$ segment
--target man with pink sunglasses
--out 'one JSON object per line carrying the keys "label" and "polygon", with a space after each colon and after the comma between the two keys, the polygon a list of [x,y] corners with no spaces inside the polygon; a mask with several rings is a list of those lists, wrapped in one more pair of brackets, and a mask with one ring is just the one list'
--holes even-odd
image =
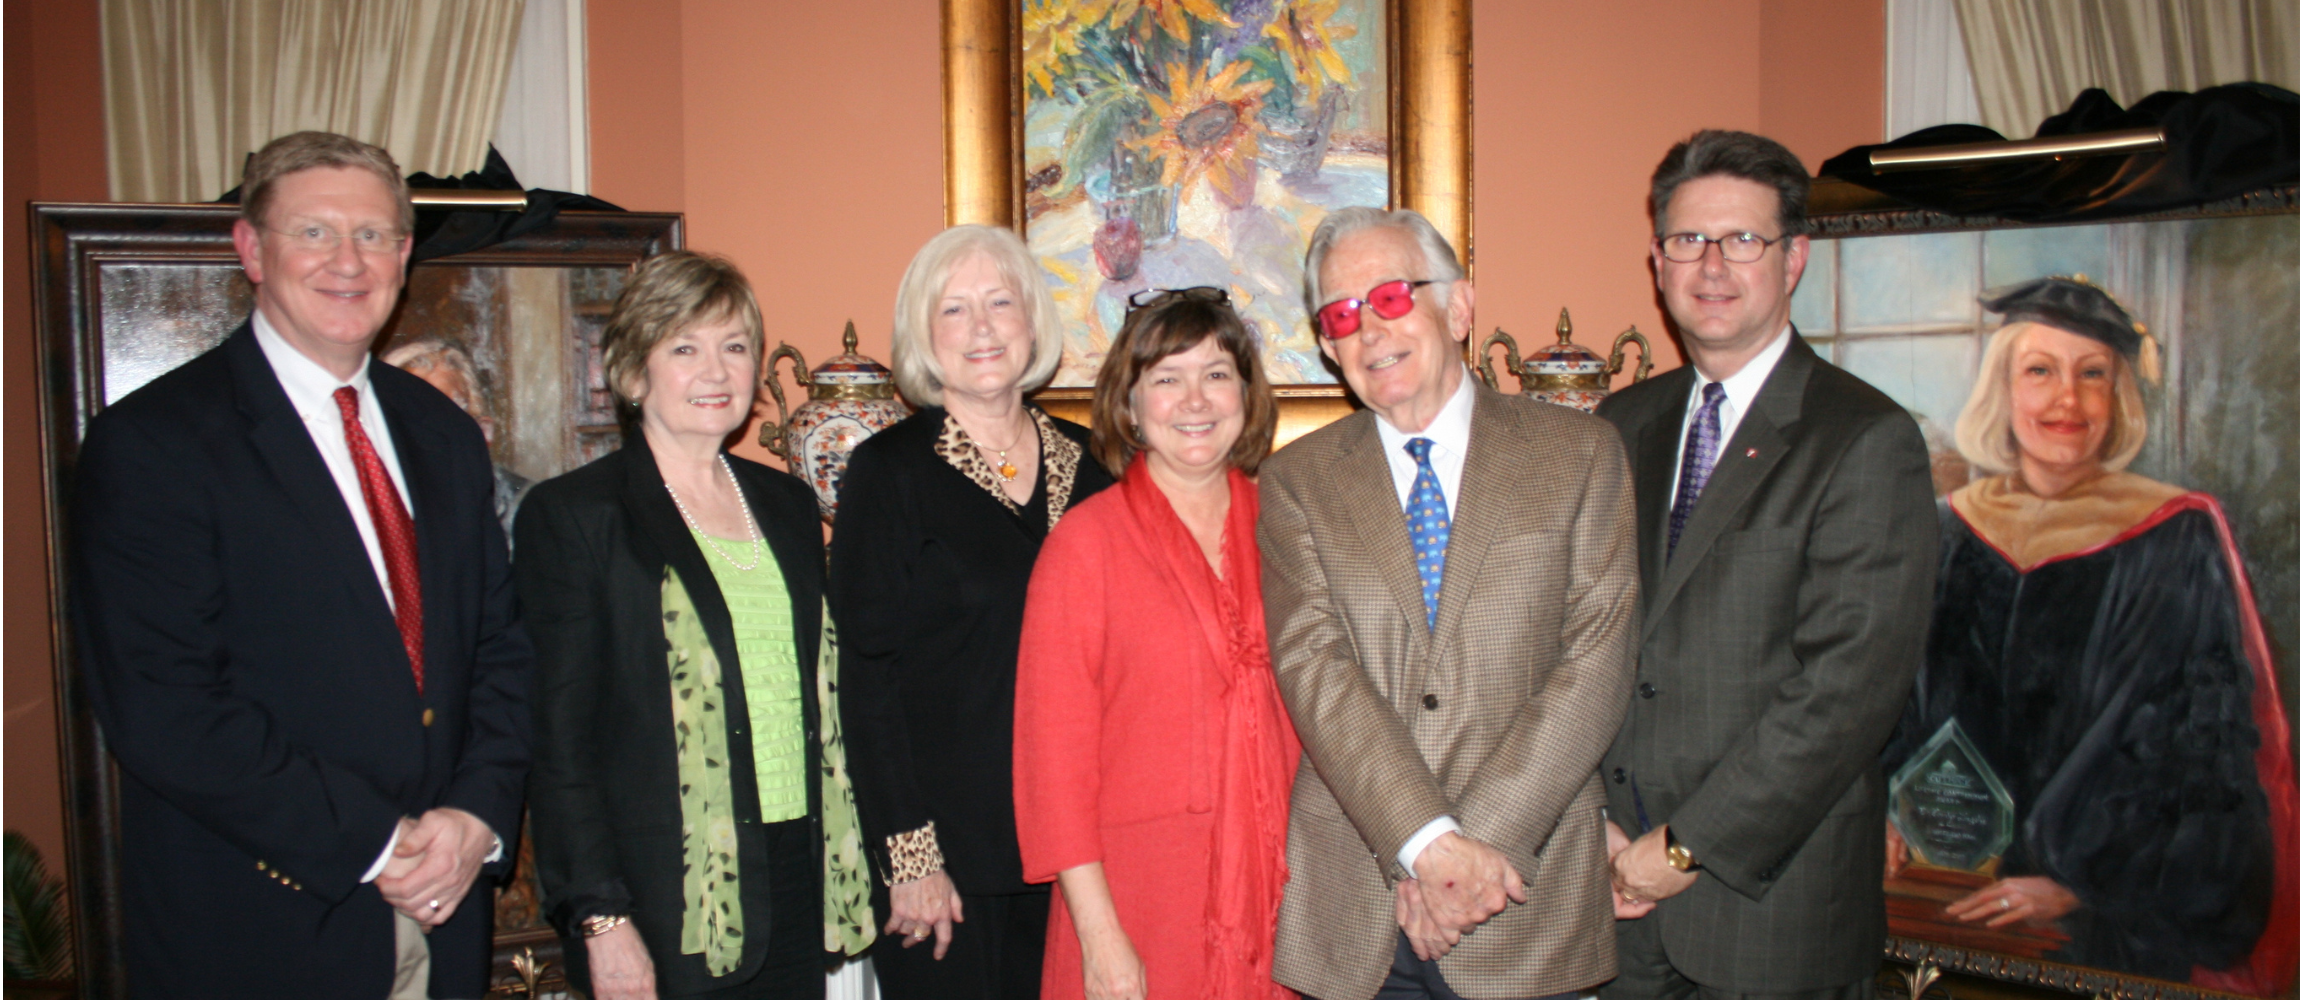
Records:
{"label": "man with pink sunglasses", "polygon": [[1308,761],[1293,788],[1286,889],[1276,943],[1275,978],[1317,1000],[1484,997],[1541,998],[1578,993],[1614,976],[1614,934],[1598,765],[1628,702],[1637,596],[1637,547],[1629,470],[1618,436],[1594,417],[1492,391],[1468,376],[1463,349],[1473,324],[1474,293],[1447,241],[1418,213],[1353,207],[1332,213],[1314,233],[1306,258],[1307,299],[1323,350],[1366,409],[1301,438],[1263,464],[1259,529],[1271,660]]}

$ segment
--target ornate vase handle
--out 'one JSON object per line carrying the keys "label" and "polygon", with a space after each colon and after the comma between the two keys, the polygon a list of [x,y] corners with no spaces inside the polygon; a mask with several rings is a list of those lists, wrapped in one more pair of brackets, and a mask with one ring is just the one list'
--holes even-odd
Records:
{"label": "ornate vase handle", "polygon": [[1523,367],[1518,347],[1511,335],[1498,328],[1480,344],[1476,366],[1479,377],[1488,387],[1499,391],[1497,377],[1492,365],[1490,353],[1495,344],[1499,343],[1504,347],[1507,371],[1519,380],[1519,392],[1523,391]]}
{"label": "ornate vase handle", "polygon": [[788,461],[793,457],[785,436],[790,418],[786,399],[777,376],[776,365],[787,356],[794,362],[794,377],[797,384],[803,387],[812,385],[810,370],[799,350],[786,342],[780,344],[771,354],[761,374],[764,385],[774,400],[777,412],[776,421],[762,423],[759,434],[759,443],[775,455]]}
{"label": "ornate vase handle", "polygon": [[1639,364],[1633,376],[1633,383],[1646,380],[1652,367],[1651,348],[1647,338],[1632,325],[1615,339],[1604,373],[1607,379],[1619,374],[1625,367],[1625,344],[1634,341],[1640,349]]}

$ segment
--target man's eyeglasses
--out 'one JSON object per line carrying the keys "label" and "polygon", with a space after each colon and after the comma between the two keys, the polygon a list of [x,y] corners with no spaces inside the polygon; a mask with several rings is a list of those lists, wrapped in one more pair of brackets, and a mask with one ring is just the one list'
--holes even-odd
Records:
{"label": "man's eyeglasses", "polygon": [[1226,290],[1211,286],[1195,286],[1181,289],[1147,289],[1131,294],[1128,299],[1128,312],[1163,304],[1172,299],[1178,298],[1216,304],[1228,304],[1229,296]]}
{"label": "man's eyeglasses", "polygon": [[1437,283],[1433,280],[1410,281],[1401,279],[1383,283],[1370,290],[1361,298],[1347,298],[1331,302],[1319,308],[1316,315],[1320,330],[1327,339],[1341,339],[1356,333],[1362,324],[1361,310],[1370,305],[1377,316],[1385,319],[1399,319],[1414,308],[1414,293],[1419,287]]}
{"label": "man's eyeglasses", "polygon": [[283,237],[291,248],[304,253],[332,253],[348,239],[360,253],[380,255],[398,252],[409,238],[407,234],[376,228],[363,228],[348,234],[340,234],[316,225],[309,225],[286,229],[265,228],[277,235]]}
{"label": "man's eyeglasses", "polygon": [[1708,245],[1717,245],[1724,260],[1735,263],[1753,263],[1760,259],[1770,246],[1787,238],[1766,239],[1750,232],[1739,232],[1715,238],[1696,233],[1677,233],[1662,237],[1657,241],[1664,257],[1671,261],[1681,263],[1696,263],[1704,258]]}

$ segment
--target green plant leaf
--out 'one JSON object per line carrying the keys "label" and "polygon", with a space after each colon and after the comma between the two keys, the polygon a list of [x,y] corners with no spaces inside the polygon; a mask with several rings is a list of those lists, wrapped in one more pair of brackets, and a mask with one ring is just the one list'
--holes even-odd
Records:
{"label": "green plant leaf", "polygon": [[1110,156],[1134,125],[1149,116],[1148,104],[1133,87],[1114,83],[1087,95],[1072,119],[1065,136],[1063,158],[1064,176],[1058,195],[1083,182],[1092,165]]}
{"label": "green plant leaf", "polygon": [[1283,56],[1274,45],[1266,43],[1244,48],[1233,58],[1248,63],[1251,67],[1241,78],[1242,83],[1266,79],[1276,84],[1264,99],[1275,109],[1293,113],[1295,109],[1295,90],[1297,83],[1295,74],[1289,70]]}
{"label": "green plant leaf", "polygon": [[73,968],[69,923],[65,916],[61,882],[50,875],[36,847],[18,831],[7,830],[4,839],[5,869],[0,890],[5,893],[4,964],[7,979],[59,980],[72,978]]}

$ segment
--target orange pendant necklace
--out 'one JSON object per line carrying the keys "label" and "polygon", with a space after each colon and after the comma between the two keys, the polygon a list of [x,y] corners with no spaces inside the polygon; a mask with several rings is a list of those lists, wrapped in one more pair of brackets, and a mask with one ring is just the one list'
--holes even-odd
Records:
{"label": "orange pendant necklace", "polygon": [[1029,433],[1030,429],[1027,425],[1022,433],[1018,433],[1013,441],[1005,448],[988,447],[979,442],[972,442],[979,453],[995,452],[999,458],[995,470],[1003,482],[1010,483],[1016,479],[1020,470],[1008,457],[1008,453],[1020,444],[1020,439]]}

